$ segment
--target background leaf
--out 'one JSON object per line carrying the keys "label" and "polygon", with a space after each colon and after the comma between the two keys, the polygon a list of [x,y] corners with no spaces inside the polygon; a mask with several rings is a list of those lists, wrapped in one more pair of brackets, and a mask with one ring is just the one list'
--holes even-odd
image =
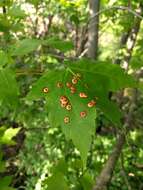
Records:
{"label": "background leaf", "polygon": [[18,98],[19,92],[17,83],[15,79],[15,74],[10,69],[6,68],[5,69],[1,69],[0,72],[0,103],[4,103],[3,104],[11,107],[12,108],[16,108],[18,104],[19,100]]}
{"label": "background leaf", "polygon": [[63,52],[66,52],[72,50],[74,47],[73,43],[70,41],[64,41],[57,38],[51,38],[43,42],[44,45],[47,45],[52,48],[57,49]]}
{"label": "background leaf", "polygon": [[12,46],[10,51],[13,56],[22,56],[32,52],[32,51],[36,50],[39,46],[40,44],[41,46],[41,41],[36,39],[24,39],[22,40],[17,42],[16,44]]}

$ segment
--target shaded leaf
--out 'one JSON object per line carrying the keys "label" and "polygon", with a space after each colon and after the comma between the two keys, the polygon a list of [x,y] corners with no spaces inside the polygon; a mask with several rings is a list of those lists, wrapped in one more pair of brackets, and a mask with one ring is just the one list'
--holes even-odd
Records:
{"label": "shaded leaf", "polygon": [[18,101],[18,98],[19,92],[16,80],[15,81],[15,76],[13,72],[10,69],[6,68],[5,69],[1,69],[0,72],[0,103],[4,103],[2,104],[7,105],[11,107],[12,108],[13,108],[17,107],[19,99]]}
{"label": "shaded leaf", "polygon": [[8,12],[8,15],[16,18],[25,18],[26,15],[24,11],[18,6],[14,6],[10,8]]}
{"label": "shaded leaf", "polygon": [[43,42],[44,45],[47,45],[51,47],[52,48],[60,50],[62,52],[66,52],[72,50],[74,47],[73,43],[70,41],[64,41],[56,38],[53,38],[49,39]]}
{"label": "shaded leaf", "polygon": [[12,178],[11,176],[5,176],[7,177],[0,178],[0,186],[1,190],[16,190],[14,188],[10,187],[9,186],[11,182]]}
{"label": "shaded leaf", "polygon": [[16,45],[14,45],[12,46],[10,51],[13,56],[22,56],[32,52],[32,51],[36,50],[39,46],[40,44],[41,46],[41,41],[36,39],[24,39],[22,40],[17,42]]}
{"label": "shaded leaf", "polygon": [[63,190],[69,190],[69,188],[66,181],[67,165],[64,160],[60,160],[56,166],[54,168],[53,175],[50,177],[45,181],[48,186],[48,190],[56,190],[54,189]]}

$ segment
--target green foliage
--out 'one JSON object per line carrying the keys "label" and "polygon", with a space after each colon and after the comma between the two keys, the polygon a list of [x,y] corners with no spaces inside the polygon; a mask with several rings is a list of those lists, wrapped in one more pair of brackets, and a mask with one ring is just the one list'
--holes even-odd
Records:
{"label": "green foliage", "polygon": [[18,95],[19,97],[19,92],[17,83],[15,79],[15,75],[13,71],[12,71],[8,68],[4,68],[6,69],[1,69],[0,72],[0,102],[2,105],[6,105],[7,106],[11,109],[12,108],[16,108],[18,104],[19,100]]}
{"label": "green foliage", "polygon": [[74,47],[72,42],[70,41],[65,41],[55,38],[51,38],[49,39],[45,41],[44,40],[44,44],[50,46],[51,48],[60,50],[62,52],[66,52],[72,50]]}
{"label": "green foliage", "polygon": [[39,6],[37,5],[41,2],[38,0],[27,0],[25,1],[34,5],[35,6]]}
{"label": "green foliage", "polygon": [[66,178],[67,168],[65,163],[62,161],[60,161],[56,167],[55,165],[54,171],[51,177],[46,180],[46,181],[44,182],[48,184],[47,188],[50,190],[56,190],[54,189],[64,190],[62,189],[66,190],[69,190],[68,183],[67,185]]}
{"label": "green foliage", "polygon": [[94,182],[90,174],[91,173],[86,172],[81,178],[80,181],[82,185],[84,190],[91,190],[93,186]]}
{"label": "green foliage", "polygon": [[8,6],[12,5],[13,1],[14,0],[1,0],[0,5],[1,6]]}
{"label": "green foliage", "polygon": [[4,172],[5,170],[5,162],[1,159],[3,159],[3,155],[1,151],[0,152],[0,172]]}
{"label": "green foliage", "polygon": [[[134,80],[132,76],[125,74],[123,69],[121,69],[118,65],[114,65],[106,62],[100,63],[92,62],[88,60],[83,60],[74,65],[72,64],[70,65],[71,69],[75,70],[78,72],[84,73],[84,81],[86,81],[87,85],[92,85],[92,87],[89,87],[89,92],[92,97],[96,95],[98,99],[97,103],[97,107],[106,115],[109,120],[115,124],[113,125],[119,126],[121,125],[120,120],[122,115],[121,114],[118,108],[113,102],[109,101],[108,96],[109,92],[113,91],[113,92],[121,89],[125,87],[132,87],[136,86],[136,82]],[[114,118],[113,116],[114,113]]]}
{"label": "green foliage", "polygon": [[10,16],[16,18],[22,19],[26,17],[26,15],[24,11],[18,6],[13,6],[9,9],[8,14]]}
{"label": "green foliage", "polygon": [[[83,45],[85,49],[87,37],[87,27],[89,19],[88,8],[88,1],[84,0],[62,0],[58,1],[54,0],[27,0],[23,1],[9,0],[0,0],[0,40],[1,44],[0,51],[0,105],[1,109],[0,116],[0,147],[6,144],[10,147],[15,144],[13,137],[18,133],[20,129],[11,127],[11,123],[15,123],[23,127],[26,135],[25,143],[18,157],[9,160],[19,167],[18,173],[23,174],[26,179],[24,182],[24,187],[17,187],[31,190],[35,189],[44,190],[91,190],[93,186],[95,179],[99,174],[109,154],[112,150],[115,142],[114,133],[123,130],[123,121],[129,110],[130,102],[132,95],[128,92],[123,95],[122,105],[118,105],[118,97],[116,93],[126,90],[126,88],[137,88],[141,89],[138,100],[138,106],[134,114],[134,125],[142,123],[143,106],[142,103],[142,93],[143,85],[142,81],[136,82],[133,77],[142,68],[142,34],[139,35],[134,53],[128,70],[132,75],[125,71],[119,65],[111,64],[116,58],[116,54],[120,46],[117,43],[122,35],[127,34],[134,24],[135,17],[126,11],[118,10],[110,10],[102,13],[100,16],[99,56],[96,62],[89,59],[79,59],[78,48]],[[136,163],[142,164],[142,158],[143,154],[142,147],[142,130],[126,138],[129,145],[124,148],[125,157],[126,177],[132,187],[136,190],[142,182],[142,173],[133,167]],[[120,175],[122,167],[119,162],[114,172],[113,179],[109,188],[111,190],[121,189],[126,190],[127,188],[123,176]],[[128,2],[112,0],[101,0],[101,8],[114,5],[120,5],[128,6]],[[0,190],[14,190],[10,187],[11,183],[11,177],[5,177],[0,179]],[[0,151],[0,172],[5,172],[7,163],[4,160],[2,151]],[[66,84],[71,83],[73,79],[78,80],[77,84],[72,84],[75,90],[71,91]],[[63,108],[60,99],[63,95],[69,103]],[[131,6],[133,10],[137,10],[139,1],[134,0]],[[121,60],[124,56],[124,51],[125,47],[121,47],[122,51]],[[86,98],[81,98],[79,93],[85,93]],[[87,106],[92,101],[96,104],[92,107]],[[133,179],[128,175],[132,172],[134,175]],[[112,93],[112,99],[108,98],[110,93]],[[132,147],[134,148],[134,152],[131,152]],[[138,147],[135,150],[134,144]],[[84,118],[81,114],[85,114]]]}
{"label": "green foliage", "polygon": [[15,135],[19,132],[20,128],[14,128],[16,129],[12,128],[8,128],[4,133],[0,140],[0,144],[9,144],[13,145],[16,143],[12,140],[11,139],[15,136],[17,136]]}
{"label": "green foliage", "polygon": [[12,46],[10,52],[12,56],[20,56],[27,55],[27,54],[32,52],[38,48],[41,43],[41,41],[36,39],[24,39],[20,41],[19,41],[14,45]]}
{"label": "green foliage", "polygon": [[11,182],[12,178],[11,180],[11,177],[7,177],[9,176],[1,178],[0,179],[0,184],[1,190],[14,190],[14,188],[10,187],[9,186]]}
{"label": "green foliage", "polygon": [[[104,86],[108,91],[110,90],[114,92],[115,91],[120,90],[127,87],[136,87],[136,83],[134,77],[125,73],[125,71],[118,65],[112,64],[109,62],[98,62],[92,61],[85,59],[78,61],[74,64],[76,65],[71,64],[70,68],[78,70],[85,73],[90,73],[88,74],[94,75],[94,78],[97,74],[97,78],[99,77],[98,75],[101,75],[103,78],[104,82]],[[96,82],[96,78],[95,77],[95,82]]]}
{"label": "green foliage", "polygon": [[1,49],[0,54],[0,68],[1,68],[8,63],[8,58],[7,54],[3,51]]}
{"label": "green foliage", "polygon": [[[51,124],[51,125],[56,126],[60,125],[61,126],[63,131],[67,138],[68,139],[72,139],[72,140],[75,145],[79,150],[81,154],[84,164],[86,163],[87,154],[92,140],[92,135],[94,135],[95,127],[95,123],[96,113],[94,108],[88,108],[87,103],[92,100],[89,96],[87,99],[83,99],[79,97],[79,93],[82,92],[86,92],[87,90],[84,86],[84,84],[81,79],[78,83],[76,87],[76,92],[75,94],[71,94],[69,89],[66,87],[66,83],[71,81],[73,75],[68,72],[60,71],[56,71],[54,72],[48,72],[38,80],[38,81],[34,86],[30,92],[27,98],[31,100],[32,99],[41,98],[39,97],[44,97],[46,98],[49,115],[49,120]],[[62,96],[66,96],[69,100],[72,107],[72,108],[71,112],[61,107],[60,102],[60,97]],[[85,118],[81,118],[80,113],[82,112],[85,111],[87,115]],[[49,91],[49,93],[43,93],[43,89],[44,87],[48,87]],[[63,87],[58,89],[57,84],[58,82],[62,83]],[[64,120],[65,116],[69,118],[69,123],[65,123]],[[82,134],[83,141],[79,141],[79,139]],[[57,117],[58,115],[58,119],[57,121]]]}
{"label": "green foliage", "polygon": [[[88,102],[97,98],[97,108],[99,108],[114,125],[119,126],[121,125],[120,121],[122,116],[117,106],[112,102],[108,100],[108,93],[111,91],[115,91],[125,87],[135,86],[136,84],[133,78],[125,73],[119,66],[106,63],[100,63],[100,67],[95,62],[95,66],[86,60],[87,61],[81,61],[77,64],[73,64],[69,67],[74,70],[73,71],[69,69],[61,71],[62,70],[48,72],[38,80],[36,84],[34,85],[27,98],[30,100],[45,97],[47,102],[47,107],[49,115],[49,120],[52,126],[56,126],[60,125],[64,133],[68,139],[72,139],[73,143],[79,150],[85,165],[86,161],[87,155],[92,139],[92,135],[94,135],[95,127],[95,110],[87,107]],[[78,82],[76,86],[76,90],[75,94],[71,94],[70,90],[66,87],[66,83],[71,81],[74,76],[76,76],[76,72],[80,72],[81,78]],[[72,107],[71,111],[62,108],[60,104],[60,96],[66,96],[69,100]],[[80,92],[86,93],[89,97],[83,99],[79,97]],[[80,113],[85,110],[87,114],[87,118],[81,118]],[[69,123],[64,123],[64,118],[69,118]],[[43,90],[44,88],[48,88],[48,93],[44,93]],[[63,86],[57,88],[58,82]],[[82,135],[83,141],[78,141]]]}

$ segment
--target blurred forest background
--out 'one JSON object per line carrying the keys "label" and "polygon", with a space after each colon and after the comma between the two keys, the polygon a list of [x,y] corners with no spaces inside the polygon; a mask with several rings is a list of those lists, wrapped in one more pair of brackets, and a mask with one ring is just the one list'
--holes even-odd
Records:
{"label": "blurred forest background", "polygon": [[143,190],[143,66],[143,0],[0,0],[0,190],[115,190]]}

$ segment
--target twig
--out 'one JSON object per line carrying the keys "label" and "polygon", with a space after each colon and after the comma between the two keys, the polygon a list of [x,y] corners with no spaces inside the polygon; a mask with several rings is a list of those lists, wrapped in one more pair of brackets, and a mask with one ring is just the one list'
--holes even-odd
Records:
{"label": "twig", "polygon": [[20,69],[22,70],[18,69],[20,70],[16,70],[16,74],[17,76],[28,75],[42,75],[43,73],[43,72],[37,69],[38,70],[24,70]]}
{"label": "twig", "polygon": [[38,130],[49,130],[49,127],[35,127],[27,128],[23,127],[22,129],[27,130],[25,131]]}
{"label": "twig", "polygon": [[104,9],[103,9],[95,14],[90,18],[88,22],[92,19],[93,19],[99,15],[103,13],[112,9],[117,9],[127,11],[134,15],[135,16],[143,20],[143,16],[142,16],[135,11],[128,7],[122,6],[111,6],[113,7],[108,7]]}

